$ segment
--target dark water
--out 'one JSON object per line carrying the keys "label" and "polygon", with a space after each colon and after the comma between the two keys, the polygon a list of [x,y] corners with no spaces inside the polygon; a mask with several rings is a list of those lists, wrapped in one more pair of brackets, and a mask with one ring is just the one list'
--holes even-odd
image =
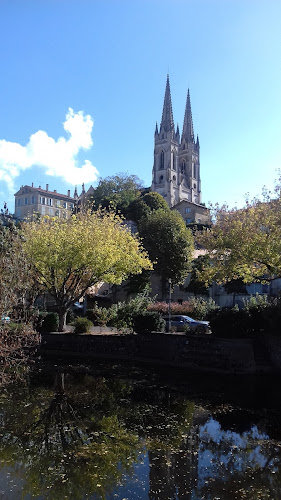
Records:
{"label": "dark water", "polygon": [[2,392],[0,399],[0,499],[126,499],[160,500],[178,499],[281,499],[281,418],[280,379],[273,377],[258,377],[237,378],[190,375],[183,371],[176,372],[171,368],[160,371],[146,367],[111,364],[99,364],[94,367],[44,367],[34,370],[28,385],[16,386]]}

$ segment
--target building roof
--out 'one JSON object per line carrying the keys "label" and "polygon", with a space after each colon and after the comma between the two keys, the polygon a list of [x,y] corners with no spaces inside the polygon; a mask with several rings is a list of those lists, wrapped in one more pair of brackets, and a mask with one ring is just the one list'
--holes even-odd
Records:
{"label": "building roof", "polygon": [[39,186],[40,187],[36,188],[34,186],[30,186],[26,185],[24,186],[22,186],[18,192],[16,192],[14,196],[21,195],[19,194],[24,194],[23,190],[27,188],[35,192],[39,192],[38,193],[52,196],[60,198],[66,198],[64,199],[74,200],[74,197],[59,193],[56,191],[51,191],[47,189],[43,189]]}
{"label": "building roof", "polygon": [[199,207],[207,210],[208,211],[210,210],[204,205],[196,203],[186,199],[183,199],[176,204],[171,207],[171,209],[177,208],[180,205],[186,203],[195,207]]}

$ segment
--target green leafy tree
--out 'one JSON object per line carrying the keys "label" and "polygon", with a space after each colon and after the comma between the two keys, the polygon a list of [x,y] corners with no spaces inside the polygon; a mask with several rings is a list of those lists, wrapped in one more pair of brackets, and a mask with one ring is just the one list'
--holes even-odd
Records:
{"label": "green leafy tree", "polygon": [[38,293],[31,271],[31,266],[26,257],[23,250],[22,239],[22,231],[12,223],[7,226],[0,225],[0,311],[1,317],[11,314],[14,316],[20,315],[24,319],[28,319],[30,307],[32,306],[35,298]]}
{"label": "green leafy tree", "polygon": [[120,173],[100,180],[98,186],[96,187],[89,203],[96,210],[100,207],[107,209],[112,209],[126,216],[130,203],[140,195],[140,192],[143,188],[143,182],[135,175],[129,175],[125,173]]}
{"label": "green leafy tree", "polygon": [[281,207],[280,186],[276,186],[275,198],[266,190],[262,201],[256,199],[247,202],[244,209],[230,209],[226,206],[213,208],[214,225],[209,229],[197,234],[196,239],[206,250],[212,262],[201,274],[202,280],[206,282],[216,281],[220,283],[224,283],[234,280],[247,283],[270,280],[276,277],[281,277]]}
{"label": "green leafy tree", "polygon": [[205,268],[209,266],[209,256],[205,255],[200,255],[195,259],[193,260],[192,264],[192,268],[189,285],[185,289],[185,291],[192,293],[196,296],[197,295],[209,295],[208,291],[209,287],[204,284],[200,279],[200,274]]}
{"label": "green leafy tree", "polygon": [[128,216],[137,223],[138,223],[144,218],[148,216],[152,212],[156,210],[160,210],[169,211],[169,207],[164,199],[159,193],[153,192],[149,192],[138,198],[132,201],[129,207],[128,212]]}
{"label": "green leafy tree", "polygon": [[[31,325],[26,323],[33,320],[33,303],[38,291],[34,283],[31,267],[24,255],[22,245],[22,238],[21,231],[12,223],[7,226],[0,226],[0,385],[5,384],[19,378],[25,374],[27,366],[27,362],[32,350],[38,345],[38,336],[34,331]],[[3,318],[9,316],[14,320],[21,320],[24,322],[20,326],[15,323],[5,324]]]}
{"label": "green leafy tree", "polygon": [[40,285],[54,297],[58,308],[59,318],[59,332],[64,330],[67,313],[73,303],[83,296],[88,288],[100,282],[104,282],[119,284],[131,274],[138,274],[144,269],[151,269],[152,265],[137,238],[133,237],[124,225],[122,219],[110,212],[100,211],[92,213],[88,211],[74,215],[68,219],[56,218],[48,218],[26,223],[23,228],[25,237],[24,246],[25,253],[32,264],[35,276]]}
{"label": "green leafy tree", "polygon": [[171,279],[172,285],[181,284],[187,276],[190,270],[192,257],[194,248],[193,237],[190,231],[186,228],[183,220],[179,213],[165,210],[157,210],[141,221],[139,228],[139,233],[143,241],[144,246],[147,250],[150,258],[154,263],[154,272],[161,277],[163,294],[165,292],[168,279]]}

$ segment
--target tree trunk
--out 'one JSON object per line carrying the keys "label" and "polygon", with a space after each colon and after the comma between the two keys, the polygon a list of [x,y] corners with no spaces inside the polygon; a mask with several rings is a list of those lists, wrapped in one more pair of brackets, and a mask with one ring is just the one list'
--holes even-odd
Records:
{"label": "tree trunk", "polygon": [[65,330],[66,322],[67,311],[61,310],[59,310],[59,332],[63,332]]}

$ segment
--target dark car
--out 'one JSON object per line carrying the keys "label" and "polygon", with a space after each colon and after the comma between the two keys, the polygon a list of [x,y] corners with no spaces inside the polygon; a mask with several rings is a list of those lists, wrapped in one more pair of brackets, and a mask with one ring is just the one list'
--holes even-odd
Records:
{"label": "dark car", "polygon": [[[186,332],[190,331],[196,333],[203,334],[210,333],[210,327],[208,321],[204,321],[196,320],[188,316],[182,315],[171,315],[171,329],[175,331]],[[164,319],[166,322],[166,330],[169,331],[169,317],[164,315]]]}

